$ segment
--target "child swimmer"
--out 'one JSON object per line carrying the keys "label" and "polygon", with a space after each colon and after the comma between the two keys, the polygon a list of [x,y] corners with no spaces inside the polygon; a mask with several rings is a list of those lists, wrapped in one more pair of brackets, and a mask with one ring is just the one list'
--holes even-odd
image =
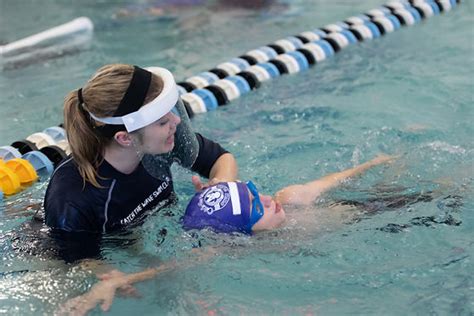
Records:
{"label": "child swimmer", "polygon": [[[356,176],[373,167],[381,164],[390,162],[395,157],[384,155],[379,155],[374,159],[349,169],[328,175],[322,178],[303,184],[290,185],[278,191],[274,197],[258,193],[256,186],[250,181],[246,183],[240,182],[222,182],[208,187],[204,190],[195,194],[188,204],[183,220],[183,226],[186,230],[207,228],[216,232],[225,233],[241,232],[247,234],[252,234],[267,230],[271,230],[283,226],[287,217],[286,211],[303,206],[310,206],[323,193],[335,187],[346,179]],[[158,274],[174,269],[179,266],[175,263],[168,263],[156,268],[151,268],[138,273],[126,274],[116,270],[99,277],[101,281],[94,285],[89,292],[68,301],[62,310],[75,315],[83,315],[100,303],[103,311],[109,310],[117,289],[130,290],[131,284],[152,278]],[[206,253],[200,260],[206,260]]]}
{"label": "child swimmer", "polygon": [[344,171],[332,174],[305,184],[290,185],[277,192],[274,197],[267,195],[260,194],[251,180],[246,183],[238,182],[221,182],[195,194],[188,204],[183,220],[183,227],[188,230],[208,228],[217,232],[227,233],[238,232],[249,234],[255,233],[259,231],[276,229],[285,223],[286,215],[285,210],[301,206],[309,206],[323,193],[336,186],[346,179],[357,175],[374,166],[390,161],[393,157],[381,155],[365,163]]}

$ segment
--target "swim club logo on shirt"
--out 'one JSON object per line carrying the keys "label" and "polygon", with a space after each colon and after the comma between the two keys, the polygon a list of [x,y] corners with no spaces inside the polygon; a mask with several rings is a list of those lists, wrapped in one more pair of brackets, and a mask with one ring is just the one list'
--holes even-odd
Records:
{"label": "swim club logo on shirt", "polygon": [[199,198],[198,205],[201,210],[211,216],[213,213],[222,209],[227,205],[230,199],[230,195],[229,188],[225,185],[219,184],[207,189],[203,193]]}

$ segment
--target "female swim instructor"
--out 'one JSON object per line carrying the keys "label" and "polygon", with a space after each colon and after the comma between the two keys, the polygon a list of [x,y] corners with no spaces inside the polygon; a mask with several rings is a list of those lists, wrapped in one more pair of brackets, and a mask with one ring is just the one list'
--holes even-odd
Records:
{"label": "female swim instructor", "polygon": [[[46,194],[44,203],[46,224],[55,231],[66,232],[85,232],[104,233],[114,231],[140,223],[147,213],[173,202],[174,196],[170,165],[175,161],[209,179],[209,183],[236,180],[237,166],[233,156],[216,143],[191,130],[185,109],[179,97],[177,86],[171,73],[167,69],[156,67],[145,69],[132,65],[113,64],[102,67],[81,89],[73,91],[66,97],[64,108],[64,120],[72,155],[58,166],[52,176]],[[193,182],[198,191],[204,185],[194,177]]]}

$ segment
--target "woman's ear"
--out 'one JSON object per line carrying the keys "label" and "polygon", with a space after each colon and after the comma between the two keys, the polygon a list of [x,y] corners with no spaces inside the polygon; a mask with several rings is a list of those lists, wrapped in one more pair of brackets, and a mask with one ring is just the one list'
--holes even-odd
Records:
{"label": "woman's ear", "polygon": [[132,137],[128,132],[124,131],[118,131],[114,136],[115,141],[120,145],[124,147],[129,147],[131,146],[133,141]]}

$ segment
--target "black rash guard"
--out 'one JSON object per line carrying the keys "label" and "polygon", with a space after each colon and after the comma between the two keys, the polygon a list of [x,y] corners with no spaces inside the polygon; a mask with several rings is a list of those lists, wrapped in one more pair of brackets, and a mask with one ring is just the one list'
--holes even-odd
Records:
{"label": "black rash guard", "polygon": [[[80,175],[75,161],[70,157],[62,162],[54,172],[47,189],[44,204],[46,225],[55,231],[68,232],[82,232],[105,233],[118,230],[139,223],[150,210],[158,209],[173,202],[175,198],[169,165],[159,179],[150,175],[141,163],[131,174],[123,174],[112,167],[107,161],[103,160],[98,169],[99,177],[97,179],[102,188],[97,188],[88,182],[84,183],[83,179]],[[201,134],[195,134],[199,144],[199,153],[191,169],[204,177],[208,177],[211,169],[216,160],[223,154],[227,152],[218,144],[205,138]]]}

